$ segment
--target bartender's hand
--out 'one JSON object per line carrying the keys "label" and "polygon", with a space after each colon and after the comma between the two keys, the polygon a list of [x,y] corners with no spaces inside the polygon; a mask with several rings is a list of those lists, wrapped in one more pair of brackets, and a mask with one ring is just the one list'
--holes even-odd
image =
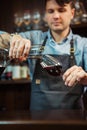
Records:
{"label": "bartender's hand", "polygon": [[30,40],[28,40],[24,38],[23,38],[19,35],[15,35],[11,37],[10,44],[9,57],[12,58],[16,58],[22,60],[26,60],[27,56],[28,57],[31,45],[31,44]]}
{"label": "bartender's hand", "polygon": [[87,85],[87,73],[81,68],[83,67],[79,67],[75,65],[75,66],[72,67],[67,70],[63,75],[63,80],[65,81],[65,85],[68,86],[72,87],[77,83],[79,83],[83,85]]}

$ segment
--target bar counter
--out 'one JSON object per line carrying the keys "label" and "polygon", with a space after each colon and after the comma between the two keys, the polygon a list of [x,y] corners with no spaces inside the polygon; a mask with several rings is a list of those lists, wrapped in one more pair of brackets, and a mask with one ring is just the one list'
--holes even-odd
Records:
{"label": "bar counter", "polygon": [[48,129],[59,130],[57,129],[62,130],[75,130],[73,129],[82,130],[87,130],[87,111],[77,110],[48,110],[46,111],[31,111],[33,112],[25,111],[13,111],[5,112],[7,111],[0,112],[0,130],[35,130],[33,129],[38,130],[44,130],[42,129],[50,130]]}

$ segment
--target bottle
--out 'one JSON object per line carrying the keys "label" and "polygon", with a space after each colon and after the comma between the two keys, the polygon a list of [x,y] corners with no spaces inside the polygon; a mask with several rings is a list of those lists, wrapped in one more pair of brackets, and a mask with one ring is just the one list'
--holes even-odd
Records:
{"label": "bottle", "polygon": [[28,70],[29,68],[27,64],[27,61],[23,61],[23,63],[22,61],[20,65],[21,69],[21,73],[20,71],[21,79],[28,79]]}
{"label": "bottle", "polygon": [[12,64],[11,64],[7,66],[6,69],[6,80],[12,80],[12,72],[13,68],[12,70]]}
{"label": "bottle", "polygon": [[21,79],[21,69],[20,64],[18,60],[14,60],[12,68],[12,78],[13,80],[17,80]]}

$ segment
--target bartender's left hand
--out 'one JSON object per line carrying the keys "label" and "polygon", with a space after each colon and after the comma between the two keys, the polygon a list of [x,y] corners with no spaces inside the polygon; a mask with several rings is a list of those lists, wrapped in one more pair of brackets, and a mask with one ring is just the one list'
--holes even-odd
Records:
{"label": "bartender's left hand", "polygon": [[81,83],[79,84],[87,85],[87,73],[82,69],[83,68],[75,65],[74,66],[68,69],[63,75],[63,79],[65,83],[65,85],[71,87],[75,86],[76,83]]}

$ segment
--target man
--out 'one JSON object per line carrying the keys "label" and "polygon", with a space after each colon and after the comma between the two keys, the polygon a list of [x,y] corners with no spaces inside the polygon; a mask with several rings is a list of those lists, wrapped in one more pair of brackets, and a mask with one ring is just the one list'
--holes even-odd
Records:
{"label": "man", "polygon": [[[82,106],[81,102],[81,98],[83,91],[84,85],[87,85],[87,72],[86,74],[87,68],[87,59],[86,61],[87,53],[87,38],[83,38],[77,35],[74,35],[71,30],[70,25],[72,19],[73,19],[75,11],[74,6],[74,1],[72,0],[45,0],[45,20],[49,26],[49,30],[48,31],[43,33],[42,31],[32,31],[23,33],[23,32],[18,35],[13,35],[13,37],[11,37],[10,44],[9,57],[12,58],[18,58],[23,60],[27,58],[29,55],[31,44],[41,43],[44,44],[45,48],[42,52],[43,55],[48,54],[53,56],[59,60],[62,64],[62,76],[53,76],[47,73],[40,64],[41,62],[40,60],[30,59],[29,60],[29,65],[31,73],[32,82],[31,91],[31,110],[35,110],[54,109],[80,109]],[[6,37],[3,34],[2,37]]]}

